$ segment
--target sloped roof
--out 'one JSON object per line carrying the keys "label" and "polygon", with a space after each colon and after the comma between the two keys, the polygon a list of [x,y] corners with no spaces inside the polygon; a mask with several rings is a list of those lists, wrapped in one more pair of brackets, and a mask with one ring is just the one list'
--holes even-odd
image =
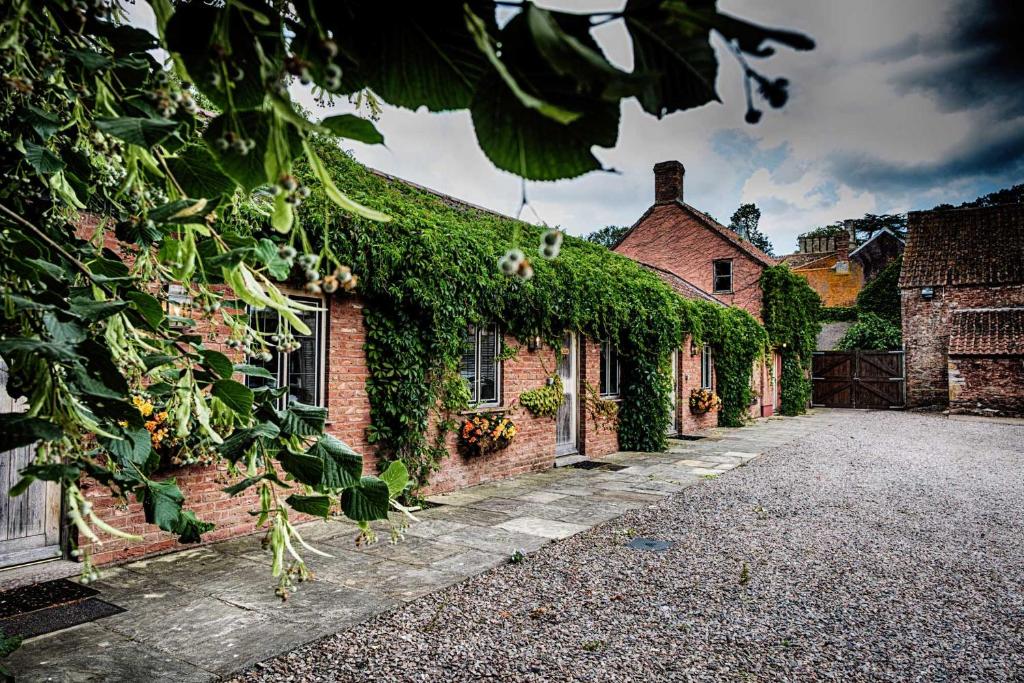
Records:
{"label": "sloped roof", "polygon": [[877,240],[881,239],[886,235],[895,240],[900,244],[905,245],[905,241],[888,228],[882,228],[876,231],[864,242],[848,254],[851,258],[870,244]]}
{"label": "sloped roof", "polygon": [[640,218],[623,234],[612,248],[614,250],[644,221],[657,206],[672,204],[694,217],[704,226],[741,250],[763,265],[768,266],[778,265],[776,259],[766,254],[748,241],[741,238],[733,231],[727,227],[722,225],[705,213],[682,201],[676,200],[672,202],[657,203],[648,208]]}
{"label": "sloped roof", "polygon": [[712,294],[671,272],[637,260],[637,263],[647,269],[652,271],[684,298],[693,299],[701,299],[706,300],[724,307],[726,304]]}
{"label": "sloped roof", "polygon": [[948,353],[952,355],[1024,355],[1024,307],[968,309],[954,311]]}
{"label": "sloped roof", "polygon": [[912,212],[908,215],[908,236],[899,284],[903,287],[958,285],[1003,285],[1024,283],[1024,204],[1008,204],[990,207]]}
{"label": "sloped roof", "polygon": [[802,267],[828,254],[796,252],[791,254],[787,254],[779,257],[779,262],[789,266],[794,269]]}

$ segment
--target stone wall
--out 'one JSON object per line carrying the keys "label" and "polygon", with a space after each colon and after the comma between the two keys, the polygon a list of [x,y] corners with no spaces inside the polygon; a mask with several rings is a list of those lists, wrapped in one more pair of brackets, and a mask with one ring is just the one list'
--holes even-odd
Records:
{"label": "stone wall", "polygon": [[949,402],[950,390],[947,352],[953,311],[959,309],[1024,305],[1024,285],[988,286],[933,287],[934,295],[930,300],[924,298],[919,287],[901,289],[902,326],[905,352],[907,399],[907,405],[912,408],[946,406]]}
{"label": "stone wall", "polygon": [[865,281],[862,265],[856,261],[845,260],[846,267],[837,266],[838,260],[834,253],[812,262],[806,267],[793,268],[794,272],[804,277],[821,298],[824,306],[831,307],[847,307],[855,305],[857,296]]}
{"label": "stone wall", "polygon": [[993,357],[949,356],[948,364],[950,413],[973,413],[1002,416],[1024,416],[1024,356]]}

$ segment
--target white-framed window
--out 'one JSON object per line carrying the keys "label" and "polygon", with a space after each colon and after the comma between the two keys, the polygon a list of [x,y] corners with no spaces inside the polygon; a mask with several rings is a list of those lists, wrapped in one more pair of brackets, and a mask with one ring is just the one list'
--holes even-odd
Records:
{"label": "white-framed window", "polygon": [[[278,387],[285,386],[289,389],[281,401],[282,407],[292,401],[309,405],[322,406],[325,401],[325,372],[326,310],[323,299],[297,296],[289,297],[301,303],[322,307],[317,311],[297,311],[296,315],[311,329],[311,335],[301,335],[291,329],[290,333],[300,347],[292,352],[278,351],[270,346],[271,358],[267,362],[257,358],[247,359],[247,363],[267,369],[276,379],[271,379],[247,376],[246,382],[250,389],[269,385]],[[274,344],[270,337],[282,331],[278,314],[271,309],[255,309],[249,308],[249,325],[267,336],[268,344]]]}
{"label": "white-framed window", "polygon": [[467,328],[460,365],[460,374],[469,387],[471,403],[484,406],[496,406],[501,404],[501,362],[499,358],[502,350],[502,339],[499,327],[494,323],[480,325],[472,325]]}
{"label": "white-framed window", "polygon": [[621,365],[618,353],[609,340],[603,340],[600,346],[600,368],[599,389],[601,397],[616,397],[620,395],[621,373]]}
{"label": "white-framed window", "polygon": [[733,265],[732,260],[715,260],[713,263],[713,292],[733,292]]}
{"label": "white-framed window", "polygon": [[713,360],[710,345],[704,344],[701,349],[701,387],[707,389],[713,389]]}

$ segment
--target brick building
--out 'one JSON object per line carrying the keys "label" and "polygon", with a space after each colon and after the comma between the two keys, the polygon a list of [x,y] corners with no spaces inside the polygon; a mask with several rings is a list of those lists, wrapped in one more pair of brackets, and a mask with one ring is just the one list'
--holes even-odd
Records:
{"label": "brick building", "polygon": [[907,403],[909,407],[947,406],[951,411],[1024,416],[1024,205],[1003,205],[993,207],[920,212],[909,214],[909,231],[900,282],[907,379]]}
{"label": "brick building", "polygon": [[[503,413],[512,417],[519,431],[509,447],[488,455],[467,457],[457,451],[455,433],[448,434],[448,452],[424,493],[438,493],[552,467],[558,455],[594,458],[619,450],[616,426],[588,412],[585,398],[590,388],[606,400],[619,401],[621,373],[617,353],[609,343],[567,333],[561,362],[556,362],[556,350],[544,344],[529,344],[505,334],[497,324],[466,330],[466,349],[460,370],[473,392],[474,413]],[[276,354],[265,366],[297,401],[327,407],[327,432],[341,439],[362,455],[366,474],[377,472],[377,453],[366,437],[371,415],[366,383],[370,375],[364,350],[366,334],[363,314],[368,302],[354,294],[313,297],[300,290],[286,291],[291,297],[322,304],[322,312],[303,314],[313,334],[297,338],[302,348],[290,354]],[[206,543],[256,532],[250,511],[259,507],[252,488],[233,498],[222,491],[235,480],[223,465],[192,465],[164,470],[160,477],[174,477],[198,517],[215,523],[217,528],[203,536]],[[133,500],[125,504],[105,487],[85,482],[82,487],[98,515],[113,526],[144,537],[140,543],[105,537],[103,544],[88,548],[97,564],[122,561],[182,547],[172,535],[146,523],[142,506]],[[206,338],[206,347],[223,352],[237,362],[244,362],[238,351],[226,347],[229,331],[217,318],[191,311],[186,297],[173,293],[159,293],[184,316],[193,318],[192,332]],[[562,376],[567,398],[557,418],[535,417],[517,404],[520,393],[544,385],[554,368]],[[680,364],[689,379],[677,388],[677,396],[701,382],[702,353],[680,354]],[[691,429],[715,424],[715,414],[692,420],[687,407],[685,416],[677,413],[676,419]],[[251,312],[251,322],[267,333],[277,323],[273,313]],[[444,202],[467,211],[487,211],[445,195],[439,195]],[[82,235],[91,237],[101,221],[92,216],[82,221]],[[116,250],[119,243],[108,233],[107,246]],[[511,357],[502,356],[502,349],[517,347]],[[305,519],[303,515],[292,513],[293,522]],[[687,402],[676,399],[679,412]],[[386,176],[389,182],[405,182]]]}
{"label": "brick building", "polygon": [[[683,296],[709,298],[723,305],[741,307],[761,322],[763,292],[759,282],[764,268],[775,265],[777,261],[709,216],[684,201],[685,168],[679,161],[665,161],[654,165],[654,203],[619,241],[614,250],[662,274],[673,276],[666,281]],[[755,369],[752,388],[757,397],[749,413],[755,417],[772,415],[779,402],[777,379],[781,372],[781,357],[775,353],[771,361]]]}
{"label": "brick building", "polygon": [[858,293],[883,267],[903,252],[905,241],[887,229],[878,230],[862,244],[854,248],[852,228],[838,234],[814,237],[807,236],[799,237],[799,251],[781,257],[780,262],[790,267],[794,272],[803,276],[822,299],[822,305],[828,307],[850,307],[855,305]]}

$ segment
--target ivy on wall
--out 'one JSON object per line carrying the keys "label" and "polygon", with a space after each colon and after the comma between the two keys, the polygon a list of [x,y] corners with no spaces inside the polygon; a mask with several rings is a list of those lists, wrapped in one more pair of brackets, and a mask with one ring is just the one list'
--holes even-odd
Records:
{"label": "ivy on wall", "polygon": [[782,356],[781,391],[781,403],[780,412],[785,415],[796,415],[805,412],[811,396],[811,384],[809,376],[813,352],[821,329],[820,316],[821,299],[805,279],[783,265],[766,268],[762,273],[760,281],[763,293],[763,319],[770,343],[779,350]]}
{"label": "ivy on wall", "polygon": [[[360,279],[359,291],[366,301],[367,360],[371,376],[367,385],[371,408],[370,440],[377,445],[382,462],[397,459],[407,464],[417,486],[423,486],[447,454],[442,435],[430,438],[430,409],[443,399],[443,383],[456,374],[467,324],[498,320],[504,332],[522,340],[538,335],[555,347],[567,328],[595,339],[611,339],[623,362],[622,402],[618,414],[619,442],[625,450],[656,451],[665,448],[670,404],[670,354],[690,334],[714,347],[725,424],[738,424],[749,402],[751,365],[764,351],[768,337],[756,320],[743,311],[679,297],[656,276],[633,261],[592,243],[566,236],[558,260],[531,258],[535,275],[526,281],[501,275],[495,263],[510,246],[537,245],[544,229],[463,205],[369,171],[333,145],[322,143],[316,147],[340,190],[392,218],[384,225],[337,211],[315,183],[303,214],[306,231],[327,243],[337,257],[350,265]],[[450,421],[441,416],[434,423],[446,430]],[[456,401],[448,410],[461,408]]]}

